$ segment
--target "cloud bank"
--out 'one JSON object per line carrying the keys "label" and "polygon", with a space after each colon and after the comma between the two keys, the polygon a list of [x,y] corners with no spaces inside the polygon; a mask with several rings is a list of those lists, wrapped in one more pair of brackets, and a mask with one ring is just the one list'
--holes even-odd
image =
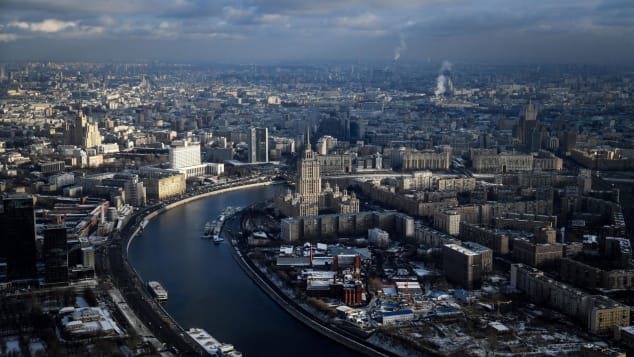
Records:
{"label": "cloud bank", "polygon": [[68,59],[81,59],[91,53],[96,57],[107,55],[109,59],[150,58],[180,60],[266,61],[331,59],[335,60],[422,61],[431,58],[440,62],[444,58],[466,61],[601,63],[608,61],[626,63],[634,59],[634,2],[629,0],[563,0],[559,1],[487,0],[468,2],[461,0],[324,0],[320,1],[278,0],[208,1],[202,0],[111,0],[106,2],[89,0],[5,0],[0,3],[0,61],[23,58],[45,58],[61,51],[52,49],[67,48]]}

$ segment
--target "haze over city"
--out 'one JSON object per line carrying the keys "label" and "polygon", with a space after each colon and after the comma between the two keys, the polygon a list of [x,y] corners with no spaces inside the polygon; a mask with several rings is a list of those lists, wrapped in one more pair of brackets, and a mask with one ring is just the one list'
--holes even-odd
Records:
{"label": "haze over city", "polygon": [[343,0],[309,1],[269,0],[237,1],[161,0],[153,1],[131,0],[96,1],[68,0],[2,0],[0,4],[0,61],[21,60],[133,61],[149,60],[245,63],[323,61],[376,61],[439,62],[446,59],[456,62],[523,63],[626,64],[634,60],[634,2],[625,0],[504,1],[425,0],[369,1]]}
{"label": "haze over city", "polygon": [[325,0],[321,1],[269,0],[0,0],[0,356],[275,356],[279,357],[368,356],[537,356],[634,357],[634,0]]}

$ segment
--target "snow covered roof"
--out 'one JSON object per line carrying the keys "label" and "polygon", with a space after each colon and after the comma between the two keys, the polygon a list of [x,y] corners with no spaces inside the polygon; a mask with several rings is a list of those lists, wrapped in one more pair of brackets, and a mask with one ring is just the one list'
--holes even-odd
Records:
{"label": "snow covered roof", "polygon": [[507,326],[501,323],[496,321],[493,321],[489,323],[488,326],[494,329],[498,332],[509,332],[510,330]]}

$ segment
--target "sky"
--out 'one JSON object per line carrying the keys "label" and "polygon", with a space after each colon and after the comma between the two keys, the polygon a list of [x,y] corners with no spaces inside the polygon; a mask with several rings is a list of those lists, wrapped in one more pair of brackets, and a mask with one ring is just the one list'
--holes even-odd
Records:
{"label": "sky", "polygon": [[470,63],[540,63],[621,64],[634,63],[634,0],[305,0],[57,0],[0,0],[0,61],[26,60],[101,61],[138,61],[157,60],[178,62],[213,61],[234,63],[330,61],[389,62],[396,60],[408,62],[452,61]]}

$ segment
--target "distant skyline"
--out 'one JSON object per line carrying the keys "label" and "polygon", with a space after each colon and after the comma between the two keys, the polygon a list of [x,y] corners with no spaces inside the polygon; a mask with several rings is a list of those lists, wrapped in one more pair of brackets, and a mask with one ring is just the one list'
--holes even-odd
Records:
{"label": "distant skyline", "polygon": [[634,0],[562,0],[558,1],[490,0],[326,0],[314,1],[280,0],[213,1],[199,0],[48,0],[0,0],[0,62],[19,60],[96,61],[212,61],[242,63],[264,63],[274,61],[354,61],[391,62],[396,59],[408,62],[438,62],[444,60],[459,62],[526,63],[626,64],[634,62]]}

